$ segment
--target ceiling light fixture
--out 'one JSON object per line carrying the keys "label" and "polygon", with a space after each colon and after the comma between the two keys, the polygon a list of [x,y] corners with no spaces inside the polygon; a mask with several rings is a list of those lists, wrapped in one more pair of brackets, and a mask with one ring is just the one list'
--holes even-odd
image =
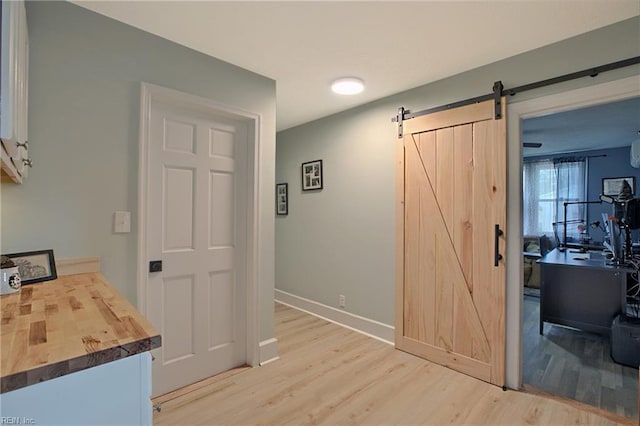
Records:
{"label": "ceiling light fixture", "polygon": [[361,79],[353,77],[347,78],[342,78],[335,80],[331,86],[332,92],[343,95],[354,95],[360,93],[364,90],[364,83]]}

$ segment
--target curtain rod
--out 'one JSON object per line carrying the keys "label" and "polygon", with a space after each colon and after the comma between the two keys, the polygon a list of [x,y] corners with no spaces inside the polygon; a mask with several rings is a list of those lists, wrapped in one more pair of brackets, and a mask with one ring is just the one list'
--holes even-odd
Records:
{"label": "curtain rod", "polygon": [[597,155],[577,156],[567,156],[565,155],[561,157],[552,157],[538,158],[530,160],[527,160],[527,158],[524,158],[523,162],[526,163],[530,163],[547,161],[560,160],[566,158],[588,158],[586,159],[594,158],[607,157],[607,154],[601,154]]}

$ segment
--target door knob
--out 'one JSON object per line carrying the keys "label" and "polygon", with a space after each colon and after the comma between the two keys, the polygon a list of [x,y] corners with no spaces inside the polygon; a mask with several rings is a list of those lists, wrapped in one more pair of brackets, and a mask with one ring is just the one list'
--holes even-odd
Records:
{"label": "door knob", "polygon": [[154,260],[149,262],[149,271],[150,273],[157,272],[161,272],[162,270],[162,261],[160,260]]}

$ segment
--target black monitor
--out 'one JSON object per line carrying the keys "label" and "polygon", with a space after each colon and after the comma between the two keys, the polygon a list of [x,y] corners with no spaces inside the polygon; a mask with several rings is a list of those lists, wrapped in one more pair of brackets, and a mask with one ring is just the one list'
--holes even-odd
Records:
{"label": "black monitor", "polygon": [[622,218],[627,226],[632,230],[636,229],[640,229],[640,199],[636,198],[628,200],[624,203],[624,209]]}

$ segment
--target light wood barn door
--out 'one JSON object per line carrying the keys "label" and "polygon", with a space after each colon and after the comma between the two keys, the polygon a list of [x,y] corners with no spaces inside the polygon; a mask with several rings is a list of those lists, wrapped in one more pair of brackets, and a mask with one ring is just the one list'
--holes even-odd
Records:
{"label": "light wood barn door", "polygon": [[495,243],[500,253],[505,253],[504,234],[496,236],[496,225],[504,232],[506,220],[506,134],[505,103],[503,98],[502,119],[494,120],[495,103],[490,101],[426,115],[405,121],[403,139],[397,142],[398,169],[396,307],[396,348],[500,386],[505,386],[505,301],[506,279],[504,260],[496,260]]}

